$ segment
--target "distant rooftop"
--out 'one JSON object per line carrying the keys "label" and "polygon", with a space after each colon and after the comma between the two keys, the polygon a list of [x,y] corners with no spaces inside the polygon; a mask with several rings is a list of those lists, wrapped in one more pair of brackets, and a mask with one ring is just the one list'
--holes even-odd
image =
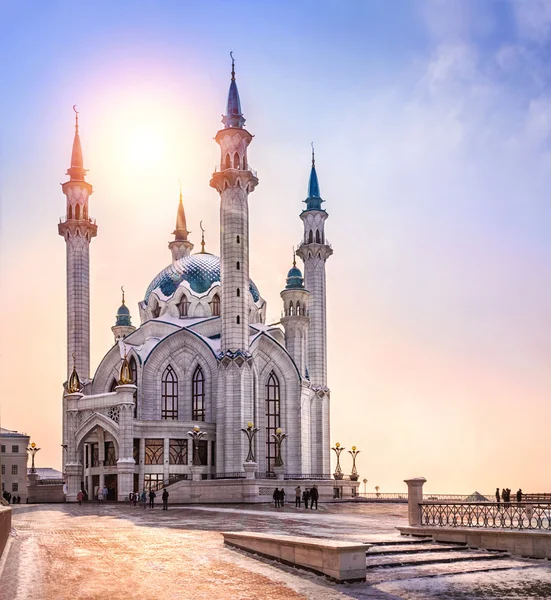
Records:
{"label": "distant rooftop", "polygon": [[[63,479],[63,473],[53,468],[36,468],[35,471],[39,475],[39,479]],[[28,472],[32,471],[28,467]]]}
{"label": "distant rooftop", "polygon": [[3,437],[31,437],[27,435],[28,434],[18,432],[14,430],[9,430],[4,428],[0,428],[0,436]]}

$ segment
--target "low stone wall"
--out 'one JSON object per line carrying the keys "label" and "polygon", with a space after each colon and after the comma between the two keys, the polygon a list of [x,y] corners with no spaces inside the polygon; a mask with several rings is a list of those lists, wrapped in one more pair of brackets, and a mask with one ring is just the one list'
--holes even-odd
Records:
{"label": "low stone wall", "polygon": [[[335,482],[331,480],[288,480],[284,481],[271,479],[228,479],[226,480],[208,480],[196,481],[182,480],[167,487],[170,494],[169,502],[186,504],[191,503],[264,503],[273,501],[272,496],[275,488],[284,488],[286,494],[285,503],[295,503],[295,488],[300,485],[301,489],[311,488],[316,485],[319,492],[319,502],[334,502],[334,492]],[[352,498],[359,484],[355,482],[346,482],[346,484],[339,485],[345,498]],[[158,490],[157,495],[159,500],[163,490]]]}
{"label": "low stone wall", "polygon": [[513,555],[535,558],[546,558],[551,559],[551,532],[533,531],[523,530],[525,531],[499,529],[432,527],[413,527],[409,526],[397,528],[403,535],[424,536],[430,536],[435,542],[463,543],[472,548],[506,551]]}
{"label": "low stone wall", "polygon": [[224,541],[226,545],[250,552],[295,567],[299,567],[325,576],[334,581],[345,582],[365,581],[366,575],[366,552],[370,545],[356,543],[335,541],[328,539],[299,537],[279,535],[267,535],[259,533],[223,532]]}
{"label": "low stone wall", "polygon": [[10,507],[0,506],[0,557],[3,552],[9,537],[11,529],[12,514],[12,510]]}
{"label": "low stone wall", "polygon": [[58,503],[65,502],[65,495],[63,492],[63,484],[54,484],[50,485],[44,484],[39,485],[28,485],[28,503]]}

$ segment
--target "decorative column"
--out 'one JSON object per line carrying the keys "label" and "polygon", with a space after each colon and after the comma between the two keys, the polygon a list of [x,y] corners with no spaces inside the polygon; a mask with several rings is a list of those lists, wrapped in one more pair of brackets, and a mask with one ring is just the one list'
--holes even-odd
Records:
{"label": "decorative column", "polygon": [[131,384],[124,384],[116,387],[115,390],[117,394],[117,404],[120,408],[119,417],[119,457],[117,461],[117,470],[118,478],[117,493],[119,501],[124,501],[133,490],[133,484],[135,465],[135,461],[133,457],[133,432],[132,428],[133,424],[134,404],[133,396],[137,389],[135,385]]}
{"label": "decorative column", "polygon": [[408,487],[408,517],[410,526],[419,526],[421,522],[420,504],[423,500],[423,486],[426,481],[426,478],[412,478],[414,479],[404,480]]}

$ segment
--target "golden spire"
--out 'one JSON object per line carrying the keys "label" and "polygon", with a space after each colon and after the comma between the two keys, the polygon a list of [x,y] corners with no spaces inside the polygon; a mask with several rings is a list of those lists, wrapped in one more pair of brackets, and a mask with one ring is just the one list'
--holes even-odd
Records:
{"label": "golden spire", "polygon": [[67,386],[67,393],[72,394],[80,392],[82,387],[80,381],[76,368],[76,356],[73,352],[73,369],[68,381]]}
{"label": "golden spire", "polygon": [[293,245],[293,267],[296,267],[296,253]]}
{"label": "golden spire", "polygon": [[134,383],[132,378],[132,374],[130,368],[127,358],[126,346],[125,348],[125,352],[120,371],[118,385],[126,385]]}
{"label": "golden spire", "polygon": [[123,286],[121,286],[122,298],[122,305],[125,305],[125,294]]}
{"label": "golden spire", "polygon": [[205,250],[205,242],[204,235],[205,231],[202,225],[202,221],[200,222],[200,226],[202,233],[202,237],[201,246],[202,248],[200,253],[206,253]]}

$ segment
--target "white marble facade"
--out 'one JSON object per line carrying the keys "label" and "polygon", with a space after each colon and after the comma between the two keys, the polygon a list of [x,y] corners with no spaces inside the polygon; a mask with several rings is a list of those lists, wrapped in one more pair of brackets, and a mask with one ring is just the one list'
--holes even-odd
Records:
{"label": "white marble facade", "polygon": [[[131,491],[174,484],[181,479],[218,479],[222,487],[243,474],[249,444],[241,430],[250,420],[259,429],[254,441],[258,479],[274,473],[275,446],[271,436],[280,427],[287,436],[281,449],[287,475],[329,474],[329,391],[327,387],[325,261],[333,253],[326,241],[324,227],[327,214],[322,208],[315,165],[312,159],[308,197],[301,217],[304,223],[304,238],[297,252],[305,264],[305,278],[295,263],[289,272],[282,295],[283,306],[281,323],[266,324],[266,304],[249,275],[249,196],[259,182],[248,162],[248,147],[254,137],[246,130],[233,70],[223,126],[215,138],[222,156],[209,184],[220,192],[220,259],[204,250],[192,254],[181,197],[173,239],[169,245],[173,261],[154,278],[139,306],[140,327],[134,327],[124,297],[113,327],[115,345],[108,350],[91,378],[89,370],[89,245],[98,228],[88,215],[88,203],[93,187],[86,181],[77,122],[68,182],[62,186],[67,199],[67,214],[58,227],[67,244],[68,346],[68,382],[65,386],[63,418],[64,469],[69,501],[74,501],[80,488],[85,487],[90,495],[106,485],[110,499],[124,500]],[[188,434],[195,426],[205,433],[200,445],[200,465],[192,466],[193,445]],[[129,377],[120,372],[126,355]]]}

